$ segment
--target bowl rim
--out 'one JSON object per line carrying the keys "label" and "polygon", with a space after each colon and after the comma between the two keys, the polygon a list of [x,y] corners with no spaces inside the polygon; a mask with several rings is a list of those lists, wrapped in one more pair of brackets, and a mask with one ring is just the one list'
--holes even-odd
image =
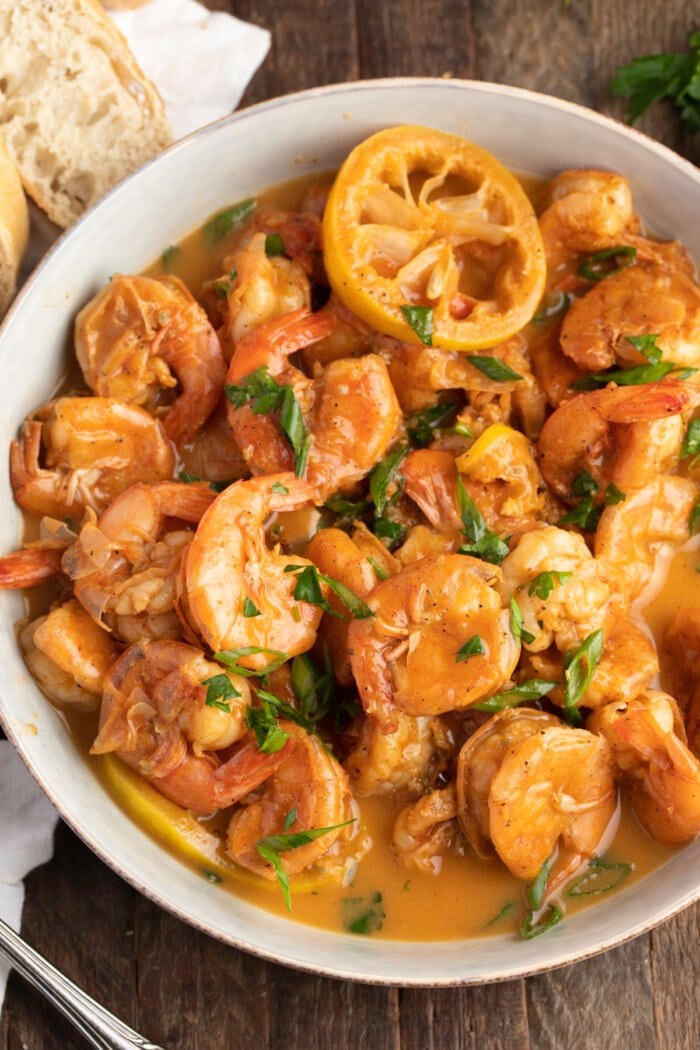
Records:
{"label": "bowl rim", "polygon": [[[700,170],[666,146],[640,131],[578,103],[522,88],[499,83],[458,78],[402,76],[332,83],[274,97],[257,103],[203,126],[176,142],[123,179],[82,215],[75,224],[62,232],[27,278],[0,325],[0,341],[32,289],[63,245],[111,203],[112,197],[126,185],[141,177],[142,173],[182,150],[187,150],[192,142],[217,134],[220,128],[255,118],[258,114],[313,98],[401,88],[448,87],[465,88],[469,92],[518,98],[587,121],[631,140],[688,176],[700,187]],[[640,936],[700,900],[700,877],[695,888],[684,894],[681,899],[653,911],[651,915],[635,922],[624,932],[604,937],[599,943],[582,949],[566,948],[555,951],[553,960],[522,968],[515,966],[503,973],[492,971],[485,975],[461,977],[409,977],[399,982],[392,978],[301,960],[278,949],[270,949],[211,926],[164,898],[132,871],[126,869],[96,842],[81,822],[44,784],[40,771],[22,747],[20,734],[4,715],[0,696],[0,724],[37,784],[53,804],[61,818],[98,858],[145,897],[194,928],[230,946],[269,961],[312,974],[377,986],[439,988],[485,984],[531,976],[583,961]],[[464,944],[472,943],[476,938],[464,938]],[[395,940],[394,944],[416,943]],[[437,946],[442,942],[421,942]]]}

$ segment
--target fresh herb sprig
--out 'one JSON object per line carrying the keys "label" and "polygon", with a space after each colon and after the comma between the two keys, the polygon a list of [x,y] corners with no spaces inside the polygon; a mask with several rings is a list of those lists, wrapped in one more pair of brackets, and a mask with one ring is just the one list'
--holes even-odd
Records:
{"label": "fresh herb sprig", "polygon": [[224,388],[228,401],[237,408],[247,404],[254,414],[270,414],[277,411],[280,429],[288,441],[294,453],[294,463],[295,473],[299,478],[304,476],[310,448],[310,436],[302,415],[301,408],[290,384],[279,384],[269,374],[267,366],[262,366],[240,380],[240,384],[226,384]]}
{"label": "fresh herb sprig", "polygon": [[692,132],[700,131],[700,30],[690,36],[688,51],[681,53],[653,54],[638,56],[630,63],[619,67],[610,85],[612,95],[628,99],[627,121],[632,124],[653,104],[663,98],[669,98],[679,110],[681,118]]}
{"label": "fresh herb sprig", "polygon": [[460,553],[464,553],[496,565],[500,564],[509,552],[508,544],[496,533],[489,529],[478,508],[467,492],[459,475],[457,481],[457,491],[461,517],[467,542],[460,547]]}

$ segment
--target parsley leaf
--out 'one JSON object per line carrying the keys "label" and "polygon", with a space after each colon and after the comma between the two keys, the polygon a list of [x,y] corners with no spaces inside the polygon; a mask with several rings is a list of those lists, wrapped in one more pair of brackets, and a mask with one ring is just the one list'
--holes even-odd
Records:
{"label": "parsley leaf", "polygon": [[684,437],[680,455],[683,459],[691,456],[696,457],[700,456],[700,418],[691,421]]}
{"label": "parsley leaf", "polygon": [[535,636],[523,628],[524,620],[522,611],[512,593],[510,599],[510,626],[511,632],[516,641],[528,644],[535,640]]}
{"label": "parsley leaf", "polygon": [[261,613],[249,597],[246,597],[243,608],[243,616],[246,618],[258,617]]}
{"label": "parsley leaf", "polygon": [[474,635],[459,649],[456,655],[456,662],[463,662],[476,655],[484,655],[486,651],[483,641],[480,636]]}
{"label": "parsley leaf", "polygon": [[604,632],[601,628],[588,635],[577,649],[566,653],[564,657],[564,681],[563,712],[565,719],[573,725],[580,725],[582,721],[578,708],[578,704],[588,688],[602,657],[604,641]]}
{"label": "parsley leaf", "polygon": [[497,713],[507,708],[515,707],[522,703],[535,701],[550,693],[559,683],[535,678],[524,682],[507,690],[501,692],[478,704],[474,705],[472,709],[492,713]]}
{"label": "parsley leaf", "polygon": [[624,336],[626,341],[652,364],[656,364],[662,359],[662,350],[657,344],[658,334],[648,334],[637,336]]}
{"label": "parsley leaf", "polygon": [[348,932],[359,935],[367,935],[381,929],[386,916],[381,892],[376,891],[367,898],[358,897],[348,898],[342,901],[342,910],[344,926]]}
{"label": "parsley leaf", "polygon": [[377,515],[382,515],[388,501],[388,489],[395,476],[400,465],[410,450],[409,444],[396,446],[373,470],[369,479],[369,489],[371,498],[375,506]]}
{"label": "parsley leaf", "polygon": [[237,408],[249,403],[253,414],[269,414],[275,411],[279,412],[278,420],[280,428],[287,439],[295,455],[295,474],[301,478],[305,473],[310,447],[310,437],[297,399],[291,386],[287,384],[280,385],[269,375],[267,366],[262,366],[242,379],[240,384],[225,384],[224,389],[228,400]]}
{"label": "parsley leaf", "polygon": [[281,256],[285,254],[285,247],[281,235],[277,232],[266,235],[264,248],[266,256],[270,257],[277,256]]}
{"label": "parsley leaf", "polygon": [[544,571],[535,576],[531,582],[528,589],[528,595],[537,597],[543,600],[547,599],[556,586],[565,584],[572,577],[572,572],[556,571]]}
{"label": "parsley leaf", "polygon": [[631,63],[619,67],[610,85],[611,94],[629,99],[627,119],[631,125],[654,103],[665,97],[672,99],[680,111],[681,118],[685,121],[691,131],[700,131],[700,32],[696,32],[690,37],[688,53],[653,54],[636,57]]}
{"label": "parsley leaf", "polygon": [[560,519],[559,524],[574,524],[586,531],[594,531],[597,527],[602,511],[601,507],[595,505],[595,496],[599,487],[597,483],[587,471],[583,471],[574,478],[572,485],[572,492],[583,497],[571,510]]}
{"label": "parsley leaf", "polygon": [[297,809],[292,807],[286,815],[284,820],[283,829],[285,832],[288,831],[295,822],[297,818]]}
{"label": "parsley leaf", "polygon": [[379,538],[388,540],[390,548],[401,541],[407,529],[399,523],[392,521],[385,517],[381,516],[376,518],[372,528],[375,535]]}
{"label": "parsley leaf", "polygon": [[271,487],[271,491],[276,494],[283,495],[288,494],[288,488],[280,482],[274,482]]}
{"label": "parsley leaf", "polygon": [[406,320],[423,344],[428,346],[432,346],[432,338],[434,331],[434,311],[432,307],[402,305],[401,310]]}
{"label": "parsley leaf", "polygon": [[590,255],[579,264],[578,271],[580,276],[589,281],[596,282],[621,272],[633,263],[638,250],[632,246],[621,245],[598,251]]}
{"label": "parsley leaf", "polygon": [[[294,592],[294,599],[318,606],[331,615],[344,620],[348,618],[332,608],[323,595],[320,584],[322,580],[333,591],[355,619],[363,619],[375,615],[370,607],[356,595],[352,590],[333,578],[319,572],[315,565],[306,565],[302,570],[298,578]],[[285,566],[285,572],[298,571],[300,566]]]}
{"label": "parsley leaf", "polygon": [[619,489],[614,483],[610,482],[607,486],[604,495],[604,502],[606,506],[611,506],[616,505],[626,500],[626,494]]}
{"label": "parsley leaf", "polygon": [[252,199],[247,199],[215,215],[203,228],[205,238],[212,244],[224,238],[233,228],[246,220],[252,213],[256,206],[256,201]]}
{"label": "parsley leaf", "polygon": [[209,707],[214,707],[226,713],[230,713],[231,707],[230,703],[231,699],[240,698],[242,694],[237,691],[229,679],[228,675],[222,673],[211,677],[202,681],[202,685],[208,686],[205,701],[205,705]]}
{"label": "parsley leaf", "polygon": [[460,553],[465,553],[497,565],[504,559],[509,552],[508,544],[487,527],[485,520],[466,490],[459,475],[456,483],[461,516],[464,527],[464,533],[469,542],[460,547]]}
{"label": "parsley leaf", "polygon": [[261,857],[272,865],[281,888],[286,909],[291,912],[291,889],[288,877],[284,870],[280,854],[302,847],[331,832],[354,823],[356,817],[338,824],[322,828],[309,829],[305,831],[267,836],[256,843],[256,850]]}
{"label": "parsley leaf", "polygon": [[246,712],[246,726],[254,733],[259,750],[266,754],[273,754],[279,752],[285,745],[288,739],[288,735],[279,725],[279,717],[276,710],[272,705],[263,703],[261,707],[248,706]]}
{"label": "parsley leaf", "polygon": [[414,414],[406,422],[407,431],[411,444],[415,447],[425,447],[433,437],[433,432],[440,427],[456,414],[457,406],[450,402],[441,402]]}
{"label": "parsley leaf", "polygon": [[468,363],[475,367],[489,378],[496,381],[511,381],[522,380],[523,376],[516,372],[506,364],[495,357],[488,355],[468,355],[466,359]]}
{"label": "parsley leaf", "polygon": [[364,500],[353,501],[336,493],[328,499],[323,506],[334,513],[338,514],[342,520],[351,521],[355,520],[368,512],[371,507],[370,501]]}

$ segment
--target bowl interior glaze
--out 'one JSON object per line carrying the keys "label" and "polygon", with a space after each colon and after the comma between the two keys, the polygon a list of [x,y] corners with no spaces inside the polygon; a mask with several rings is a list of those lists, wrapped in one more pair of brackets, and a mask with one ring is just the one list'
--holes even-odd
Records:
{"label": "bowl interior glaze", "polygon": [[[137,272],[218,209],[285,179],[335,167],[355,144],[380,128],[401,123],[426,124],[473,139],[515,170],[547,177],[569,167],[600,167],[619,171],[630,177],[638,209],[659,236],[677,236],[700,258],[700,173],[656,142],[581,107],[509,87],[452,80],[399,79],[332,86],[272,100],[194,133],[123,182],[61,238],[23,289],[0,331],[3,382],[0,387],[0,485],[5,511],[0,522],[0,550],[11,550],[20,538],[21,518],[12,500],[6,451],[25,415],[48,398],[63,374],[75,312],[116,272]],[[0,686],[0,714],[5,729],[39,783],[74,830],[115,870],[145,894],[196,927],[231,944],[279,962],[348,979],[404,984],[447,985],[504,979],[577,960],[636,935],[700,897],[699,843],[689,847],[647,878],[565,922],[544,938],[518,943],[509,934],[478,940],[410,944],[336,934],[298,925],[258,909],[217,888],[182,865],[124,815],[77,752],[58,713],[44,699],[28,675],[15,642],[14,623],[22,614],[21,595],[0,591],[0,661],[5,669]]]}

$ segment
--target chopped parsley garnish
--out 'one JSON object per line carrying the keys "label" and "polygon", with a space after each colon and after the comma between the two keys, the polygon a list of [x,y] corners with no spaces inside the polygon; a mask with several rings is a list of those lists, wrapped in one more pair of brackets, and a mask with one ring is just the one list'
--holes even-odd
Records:
{"label": "chopped parsley garnish", "polygon": [[581,262],[578,268],[578,274],[586,280],[596,282],[620,272],[633,263],[638,250],[632,246],[621,245],[598,251],[593,253]]}
{"label": "chopped parsley garnish", "polygon": [[648,334],[637,336],[625,336],[626,341],[652,364],[657,364],[662,359],[662,350],[657,344],[658,334]]}
{"label": "chopped parsley garnish", "polygon": [[463,662],[476,655],[484,655],[486,651],[483,641],[480,636],[474,635],[460,648],[456,654],[456,662]]}
{"label": "chopped parsley garnish", "polygon": [[547,599],[556,586],[564,585],[572,576],[572,572],[556,571],[544,571],[535,576],[531,582],[528,589],[528,595],[537,597],[543,600]]}
{"label": "chopped parsley garnish", "polygon": [[202,869],[202,875],[209,881],[213,883],[222,883],[223,881],[222,877],[216,873],[211,871],[207,869]]}
{"label": "chopped parsley garnish", "polygon": [[588,687],[600,662],[604,643],[604,632],[601,628],[587,636],[577,649],[564,654],[564,679],[563,712],[564,717],[571,725],[580,725],[582,721],[578,706]]}
{"label": "chopped parsley garnish", "polygon": [[468,363],[475,367],[489,378],[495,381],[513,381],[522,380],[523,376],[516,372],[506,364],[495,357],[488,355],[468,355],[466,359]]}
{"label": "chopped parsley garnish", "polygon": [[531,911],[524,918],[521,924],[519,931],[521,937],[526,940],[532,939],[546,933],[561,922],[563,918],[563,910],[557,903],[550,903],[547,908],[544,914],[537,923],[533,926],[534,915]]}
{"label": "chopped parsley garnish", "polygon": [[343,922],[346,930],[351,933],[359,935],[367,935],[380,930],[386,916],[381,892],[376,891],[367,898],[356,897],[347,898],[341,902],[342,906]]}
{"label": "chopped parsley garnish", "polygon": [[288,739],[288,735],[279,725],[279,716],[276,706],[263,700],[261,707],[253,707],[249,705],[246,710],[246,726],[254,733],[259,750],[266,754],[273,754],[279,752],[285,745]]}
{"label": "chopped parsley garnish", "polygon": [[249,403],[253,414],[268,414],[279,411],[278,421],[280,428],[290,444],[295,456],[295,474],[300,477],[304,475],[310,447],[310,436],[303,418],[302,412],[292,387],[287,384],[280,385],[269,375],[267,366],[262,366],[244,378],[239,385],[226,384],[224,388],[228,400],[237,408]]}
{"label": "chopped parsley garnish", "polygon": [[513,636],[518,643],[523,642],[527,644],[531,643],[535,640],[535,636],[524,628],[524,621],[523,614],[514,596],[511,593],[510,600],[510,629]]}
{"label": "chopped parsley garnish", "polygon": [[682,458],[694,457],[696,458],[700,456],[700,418],[691,421],[684,437],[680,454]]}
{"label": "chopped parsley garnish", "polygon": [[228,675],[222,673],[211,677],[202,681],[202,685],[207,687],[205,705],[209,707],[214,707],[226,713],[230,713],[231,707],[230,700],[241,697],[241,693],[237,691],[229,679]]}
{"label": "chopped parsley garnish", "polygon": [[405,534],[406,528],[399,523],[381,516],[376,518],[372,528],[375,535],[379,538],[388,540],[390,548],[400,542]]}
{"label": "chopped parsley garnish", "polygon": [[283,827],[283,831],[287,832],[292,826],[295,822],[297,818],[297,808],[293,808],[288,811],[285,817]]}
{"label": "chopped parsley garnish", "polygon": [[272,865],[281,888],[286,909],[291,913],[291,889],[288,876],[284,870],[281,857],[282,853],[302,847],[331,832],[354,823],[356,817],[338,824],[326,827],[291,833],[267,836],[256,843],[256,850],[260,857]]}
{"label": "chopped parsley garnish", "polygon": [[304,653],[295,657],[291,666],[291,677],[293,689],[299,703],[299,709],[303,717],[314,723],[327,716],[334,707],[335,699],[335,681],[332,663],[323,671],[308,654]]}
{"label": "chopped parsley garnish", "polygon": [[566,895],[570,897],[585,897],[603,894],[615,889],[627,878],[633,869],[631,864],[620,862],[613,862],[602,857],[591,860],[588,865],[588,870],[571,884],[566,891]]}
{"label": "chopped parsley garnish", "polygon": [[261,615],[260,610],[255,605],[249,597],[246,597],[243,608],[243,616],[246,618],[252,618]]}
{"label": "chopped parsley garnish", "polygon": [[180,246],[170,245],[162,252],[161,259],[162,268],[166,273],[170,273],[172,268],[172,264],[174,260],[181,252]]}
{"label": "chopped parsley garnish", "polygon": [[456,483],[461,517],[463,523],[465,537],[469,542],[460,546],[460,553],[464,553],[496,565],[500,564],[509,552],[508,544],[495,533],[489,529],[483,517],[475,504],[467,492],[459,475]]}
{"label": "chopped parsley garnish", "polygon": [[271,491],[276,494],[283,495],[288,494],[289,490],[286,486],[279,482],[274,482],[271,487]]}
{"label": "chopped parsley garnish", "polygon": [[626,500],[626,494],[619,489],[614,483],[610,482],[605,489],[604,498],[604,502],[606,506],[611,506],[616,505]]}
{"label": "chopped parsley garnish", "polygon": [[636,57],[631,63],[619,67],[610,85],[611,94],[629,99],[627,119],[631,125],[653,104],[663,98],[670,98],[679,110],[681,118],[687,125],[690,131],[700,131],[700,32],[694,32],[689,39],[689,51],[682,53],[653,54]]}
{"label": "chopped parsley garnish", "polygon": [[398,445],[373,469],[369,479],[369,490],[371,499],[375,506],[377,515],[382,514],[389,500],[389,488],[396,475],[400,465],[410,450],[410,445]]}
{"label": "chopped parsley garnish", "polygon": [[197,475],[184,471],[180,471],[178,475],[178,480],[183,483],[195,483],[203,481],[203,479]]}
{"label": "chopped parsley garnish", "polygon": [[211,286],[217,299],[222,300],[226,298],[231,290],[231,282],[227,279],[220,279],[214,281]]}
{"label": "chopped parsley garnish", "polygon": [[255,209],[257,202],[253,199],[247,199],[222,211],[213,217],[203,228],[205,239],[212,243],[216,243],[228,235],[233,228],[247,219]]}
{"label": "chopped parsley garnish", "polygon": [[412,415],[406,422],[407,432],[411,444],[415,447],[424,447],[428,445],[435,431],[447,423],[457,413],[457,406],[450,402],[443,402],[426,408]]}
{"label": "chopped parsley garnish", "polygon": [[507,900],[503,905],[499,911],[489,920],[485,924],[484,928],[488,928],[498,923],[510,913],[514,907],[514,901]]}
{"label": "chopped parsley garnish", "polygon": [[545,696],[553,690],[559,683],[535,678],[524,682],[507,690],[501,692],[478,704],[473,705],[473,709],[490,713],[497,713],[505,709],[514,707],[527,702],[532,702]]}
{"label": "chopped parsley garnish", "polygon": [[281,234],[277,233],[268,234],[265,239],[265,253],[267,257],[281,256],[285,254],[285,249]]}
{"label": "chopped parsley garnish", "polygon": [[352,521],[361,517],[369,511],[372,505],[370,501],[366,500],[358,500],[354,501],[337,494],[330,497],[323,506],[327,509],[336,514],[342,519],[348,521]]}
{"label": "chopped parsley garnish", "polygon": [[296,565],[286,565],[284,572],[295,572],[301,569],[294,591],[295,600],[318,606],[330,615],[342,620],[348,620],[346,616],[333,609],[323,595],[321,588],[321,582],[325,583],[336,595],[355,619],[363,619],[375,615],[370,607],[356,595],[352,590],[333,578],[319,572],[315,565],[308,565],[304,567]]}
{"label": "chopped parsley garnish", "polygon": [[595,495],[598,491],[599,485],[587,471],[582,471],[573,479],[571,492],[582,497],[580,501],[566,514],[560,519],[559,524],[574,524],[587,531],[595,531],[602,511],[600,507],[595,506]]}
{"label": "chopped parsley garnish", "polygon": [[[279,668],[289,659],[289,655],[281,651],[253,646],[245,646],[233,649],[218,651],[213,654],[214,660],[240,676],[247,677],[262,677],[271,673]],[[263,668],[254,670],[240,665],[239,659],[251,655],[268,655],[273,657],[272,661]]]}
{"label": "chopped parsley garnish", "polygon": [[432,307],[402,305],[401,310],[406,320],[418,337],[422,343],[428,346],[432,346],[432,338],[434,331],[434,311]]}

